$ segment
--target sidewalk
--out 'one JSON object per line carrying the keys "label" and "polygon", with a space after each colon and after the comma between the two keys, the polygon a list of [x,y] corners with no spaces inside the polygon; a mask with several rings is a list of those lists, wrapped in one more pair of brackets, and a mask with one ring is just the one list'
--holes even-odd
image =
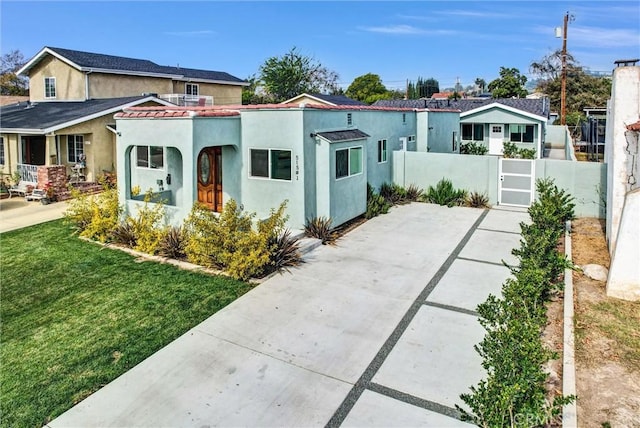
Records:
{"label": "sidewalk", "polygon": [[0,200],[0,233],[2,233],[61,218],[68,207],[66,202],[60,202],[44,205],[37,201],[27,201],[21,197],[12,197],[14,198]]}
{"label": "sidewalk", "polygon": [[473,348],[485,335],[476,318],[475,307],[491,293],[497,294],[509,273],[500,260],[513,261],[510,250],[519,245],[519,222],[528,220],[527,212],[517,209],[484,210],[416,203],[392,209],[390,213],[368,221],[338,241],[336,246],[320,246],[307,256],[307,263],[287,274],[278,275],[266,281],[48,424],[52,428],[76,426],[433,426],[468,426],[456,419],[455,404],[462,405],[459,395],[482,378],[481,360]]}

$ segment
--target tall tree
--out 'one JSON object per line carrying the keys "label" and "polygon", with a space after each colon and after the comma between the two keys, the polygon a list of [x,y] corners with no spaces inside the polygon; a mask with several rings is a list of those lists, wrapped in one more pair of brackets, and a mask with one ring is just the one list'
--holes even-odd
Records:
{"label": "tall tree", "polygon": [[383,83],[379,75],[371,73],[367,73],[367,74],[357,77],[354,80],[349,86],[345,92],[348,97],[361,101],[368,104],[371,104],[380,99],[387,99],[391,97],[391,95]]}
{"label": "tall tree", "polygon": [[[611,80],[606,77],[600,77],[588,75],[571,54],[567,54],[567,71],[566,94],[567,124],[574,125],[584,119],[584,108],[589,107],[605,107],[611,91]],[[531,64],[531,72],[540,77],[536,89],[549,97],[551,109],[559,111],[561,106],[561,66],[562,60],[561,51],[556,51]]]}
{"label": "tall tree", "polygon": [[528,93],[524,86],[527,80],[526,76],[520,74],[520,71],[516,68],[512,68],[500,67],[500,77],[489,83],[488,88],[494,98],[511,98],[513,97],[524,98]]}
{"label": "tall tree", "polygon": [[410,81],[407,88],[407,98],[412,99],[429,98],[435,93],[439,92],[439,83],[436,79],[432,78],[424,79],[422,77],[418,77],[417,81],[414,83]]}
{"label": "tall tree", "polygon": [[16,75],[16,72],[23,66],[25,62],[23,54],[18,50],[14,50],[4,55],[3,54],[0,60],[0,95],[28,95],[28,82],[26,78]]}
{"label": "tall tree", "polygon": [[280,102],[303,93],[330,93],[338,90],[337,82],[339,74],[328,69],[314,59],[299,52],[295,46],[289,52],[280,57],[275,56],[267,59],[260,68],[259,77],[268,98],[274,102]]}
{"label": "tall tree", "polygon": [[[543,80],[556,79],[561,77],[562,65],[562,49],[559,49],[545,56],[539,61],[535,61],[531,63],[530,68],[531,73]],[[567,52],[566,62],[568,70],[577,67],[578,64],[573,55]]]}
{"label": "tall tree", "polygon": [[474,82],[478,89],[479,93],[484,93],[485,91],[486,86],[486,82],[484,78],[476,78]]}

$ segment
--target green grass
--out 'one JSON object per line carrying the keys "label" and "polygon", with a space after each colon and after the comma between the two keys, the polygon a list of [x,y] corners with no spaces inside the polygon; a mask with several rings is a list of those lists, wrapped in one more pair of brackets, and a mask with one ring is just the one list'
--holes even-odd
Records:
{"label": "green grass", "polygon": [[0,280],[1,287],[0,314],[2,323],[0,357],[0,426],[5,427],[39,426],[46,423],[152,354],[250,289],[249,284],[224,277],[216,277],[180,270],[172,266],[149,262],[138,262],[130,255],[79,240],[60,220],[0,235]]}

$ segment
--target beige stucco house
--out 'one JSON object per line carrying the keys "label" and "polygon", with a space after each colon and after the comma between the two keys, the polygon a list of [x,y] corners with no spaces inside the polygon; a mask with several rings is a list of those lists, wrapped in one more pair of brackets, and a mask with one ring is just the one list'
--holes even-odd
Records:
{"label": "beige stucco house", "polygon": [[184,68],[158,65],[149,60],[129,58],[45,46],[16,73],[29,78],[30,97],[27,101],[0,107],[0,174],[7,176],[19,170],[23,180],[34,181],[36,168],[40,165],[67,165],[68,176],[93,182],[103,171],[115,171],[115,142],[117,134],[113,117],[116,112],[132,106],[171,105],[198,106],[241,103],[242,89],[246,82],[225,72]]}

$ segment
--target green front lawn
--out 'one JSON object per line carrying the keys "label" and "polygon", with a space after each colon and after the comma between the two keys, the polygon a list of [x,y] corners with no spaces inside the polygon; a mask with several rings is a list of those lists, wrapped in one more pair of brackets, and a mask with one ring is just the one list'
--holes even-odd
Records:
{"label": "green front lawn", "polygon": [[0,235],[1,332],[0,365],[0,423],[2,427],[39,426],[49,421],[137,364],[250,289],[249,284],[224,277],[216,277],[180,270],[172,266],[149,262],[140,262],[130,255],[80,240],[59,220]]}

